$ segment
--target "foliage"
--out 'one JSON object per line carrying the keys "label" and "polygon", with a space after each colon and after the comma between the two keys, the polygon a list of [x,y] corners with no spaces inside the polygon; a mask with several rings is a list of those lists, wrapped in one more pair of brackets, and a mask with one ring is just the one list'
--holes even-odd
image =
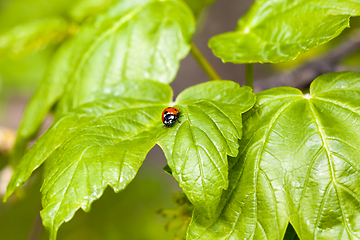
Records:
{"label": "foliage", "polygon": [[262,62],[260,63],[269,62],[274,63],[293,60],[301,53],[313,48],[326,42],[339,35],[344,28],[349,27],[349,17],[360,15],[360,2],[356,1],[318,0],[312,0],[308,1],[298,0],[293,1],[287,0],[278,1],[274,0],[265,1],[257,0],[250,10],[244,17],[239,20],[236,31],[219,35],[214,37],[209,41],[209,45],[213,50],[215,55],[221,58],[224,62],[245,63]]}
{"label": "foliage", "polygon": [[[187,232],[187,239],[360,239],[360,190],[359,185],[360,133],[360,74],[356,72],[330,73],[319,77],[311,84],[310,95],[289,87],[275,88],[254,94],[250,87],[219,79],[196,85],[186,89],[173,101],[172,90],[169,85],[175,77],[181,60],[189,53],[195,28],[196,16],[203,7],[214,2],[207,0],[190,1],[174,0],[120,0],[80,1],[51,4],[46,14],[23,15],[22,20],[0,26],[0,50],[8,55],[3,58],[13,58],[38,52],[44,48],[62,43],[52,59],[36,92],[26,108],[9,163],[16,167],[4,197],[5,201],[44,163],[41,188],[42,204],[41,216],[43,225],[50,231],[50,240],[56,239],[59,227],[73,218],[79,207],[88,213],[93,202],[101,197],[108,185],[116,192],[124,190],[134,179],[148,152],[157,144],[163,151],[168,163],[164,170],[175,178],[185,195],[178,197],[180,208],[172,216],[180,238],[189,221],[189,213],[194,205],[193,216]],[[257,0],[246,15],[239,20],[236,31],[215,36],[208,42],[214,53],[223,60],[235,63],[269,62],[274,63],[293,60],[300,54],[327,42],[339,35],[349,24],[350,17],[360,15],[360,1],[308,0]],[[180,122],[164,128],[161,118],[162,110],[170,105],[180,109]],[[51,111],[54,115],[54,123],[25,154],[28,142],[36,136],[45,117]],[[205,71],[213,71],[208,63],[201,62]],[[5,17],[15,10],[3,9]],[[40,9],[46,5],[34,0]],[[171,215],[169,210],[163,210],[162,215]],[[197,61],[206,61],[201,56]]]}
{"label": "foliage", "polygon": [[[91,211],[87,213],[82,211],[78,211],[70,222],[62,226],[59,231],[57,239],[62,240],[73,240],[85,238],[89,240],[118,239],[146,239],[169,240],[177,231],[174,224],[166,230],[164,226],[168,222],[155,212],[162,208],[170,209],[177,206],[171,202],[170,194],[180,190],[174,187],[176,183],[171,176],[165,174],[161,174],[161,163],[153,164],[157,160],[151,157],[147,161],[139,171],[133,182],[123,191],[119,193],[115,193],[109,188],[105,191],[101,198],[91,206]],[[24,197],[19,199],[13,198],[9,199],[6,203],[0,203],[0,230],[2,239],[15,240],[20,240],[27,239],[33,230],[34,226],[34,221],[39,215],[41,196],[39,190],[41,186],[41,172],[36,171],[29,180],[24,188]],[[42,231],[38,239],[45,240],[49,239],[47,231]],[[141,225],[141,231],[137,228]]]}
{"label": "foliage", "polygon": [[229,173],[230,182],[234,184],[223,195],[217,211],[216,221],[206,219],[200,211],[196,212],[189,230],[190,239],[229,238],[235,236],[239,238],[247,238],[254,236],[259,239],[280,239],[285,233],[289,219],[301,239],[330,239],[335,236],[349,239],[360,236],[357,210],[359,205],[359,162],[359,118],[360,74],[351,72],[323,74],[312,83],[310,95],[303,95],[299,90],[291,88],[277,88],[258,93],[256,106],[244,115],[244,135],[240,142],[239,155],[230,160],[231,169]]}

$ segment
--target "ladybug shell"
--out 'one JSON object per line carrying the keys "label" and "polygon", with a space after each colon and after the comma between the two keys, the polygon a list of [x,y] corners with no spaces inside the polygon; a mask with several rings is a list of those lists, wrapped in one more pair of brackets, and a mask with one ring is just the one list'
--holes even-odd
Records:
{"label": "ladybug shell", "polygon": [[179,112],[179,110],[173,107],[168,107],[166,108],[165,108],[162,114],[162,121],[164,121],[164,118],[166,114],[177,115]]}

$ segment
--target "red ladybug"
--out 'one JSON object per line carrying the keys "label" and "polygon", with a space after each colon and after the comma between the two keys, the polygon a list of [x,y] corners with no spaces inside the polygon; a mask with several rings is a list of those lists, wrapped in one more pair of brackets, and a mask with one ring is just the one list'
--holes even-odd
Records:
{"label": "red ladybug", "polygon": [[182,123],[179,120],[180,116],[181,118],[179,110],[173,107],[167,107],[169,108],[165,108],[162,114],[162,120],[164,124],[166,127],[170,127],[177,121],[178,123]]}

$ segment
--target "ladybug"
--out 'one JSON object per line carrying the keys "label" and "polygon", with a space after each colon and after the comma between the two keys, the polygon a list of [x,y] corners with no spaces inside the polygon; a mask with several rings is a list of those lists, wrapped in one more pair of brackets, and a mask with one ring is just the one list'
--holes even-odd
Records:
{"label": "ladybug", "polygon": [[166,127],[170,127],[177,121],[178,123],[182,123],[179,120],[180,116],[181,118],[179,110],[173,107],[168,107],[166,108],[165,108],[162,114],[162,120],[165,126]]}

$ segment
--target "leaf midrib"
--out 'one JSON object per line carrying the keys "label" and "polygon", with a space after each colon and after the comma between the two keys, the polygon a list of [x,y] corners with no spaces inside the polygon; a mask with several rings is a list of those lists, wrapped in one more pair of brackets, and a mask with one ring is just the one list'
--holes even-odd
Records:
{"label": "leaf midrib", "polygon": [[[191,127],[191,121],[189,116],[187,114],[186,116],[187,120],[189,124],[189,129],[191,133],[192,139],[195,146],[196,152],[196,156],[198,160],[199,164],[200,178],[201,178],[202,186],[201,186],[203,190],[204,196],[207,203],[208,201],[208,197],[204,187],[205,185],[203,177],[204,176],[202,167],[203,165],[203,164],[200,157],[199,158],[198,149],[197,151],[198,145],[197,147],[196,142],[195,140],[193,131]],[[182,167],[182,171],[184,169],[185,163],[184,164]],[[207,204],[207,209],[209,213],[210,211]],[[186,105],[186,109],[188,110],[188,107]],[[188,112],[190,111],[186,111]]]}
{"label": "leaf midrib", "polygon": [[[309,106],[315,120],[323,145],[326,151],[329,168],[331,174],[332,180],[332,184],[334,187],[337,196],[338,202],[342,216],[344,223],[344,228],[346,228],[347,232],[351,234],[351,230],[349,228],[348,223],[346,220],[340,199],[337,187],[338,183],[336,179],[333,160],[332,162],[331,157],[331,152],[327,143],[325,135],[322,129],[322,126],[318,119],[314,109],[313,108],[313,103],[309,100],[311,99],[307,99]],[[321,219],[317,219],[318,222]]]}

